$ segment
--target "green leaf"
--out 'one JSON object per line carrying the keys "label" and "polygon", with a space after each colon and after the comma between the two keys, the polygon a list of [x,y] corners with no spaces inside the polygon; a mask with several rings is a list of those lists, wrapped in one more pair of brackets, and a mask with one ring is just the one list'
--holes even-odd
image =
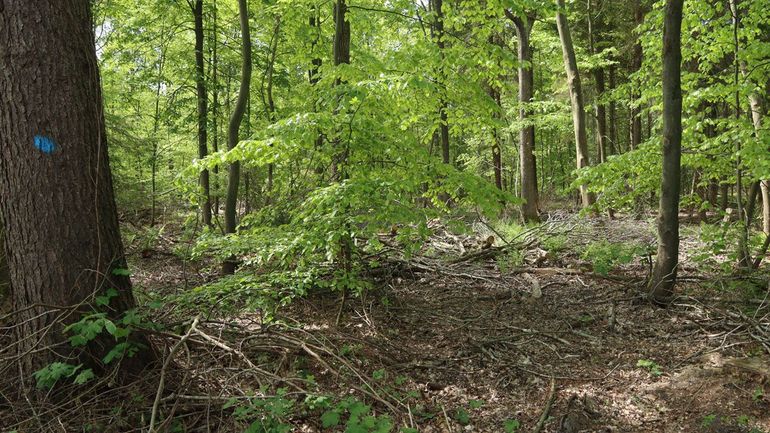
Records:
{"label": "green leaf", "polygon": [[326,411],[321,417],[322,424],[323,428],[327,428],[332,427],[339,425],[340,419],[340,414],[336,411]]}
{"label": "green leaf", "polygon": [[116,276],[125,276],[127,277],[131,275],[131,273],[128,269],[122,268],[116,268],[112,270],[112,274]]}
{"label": "green leaf", "polygon": [[76,384],[80,385],[85,383],[94,378],[95,378],[95,375],[92,369],[86,369],[81,372],[75,377],[74,382]]}

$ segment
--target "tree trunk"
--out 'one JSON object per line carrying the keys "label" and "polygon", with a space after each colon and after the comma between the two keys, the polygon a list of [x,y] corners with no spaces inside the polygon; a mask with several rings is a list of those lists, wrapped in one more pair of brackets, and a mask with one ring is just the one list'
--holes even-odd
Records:
{"label": "tree trunk", "polygon": [[770,236],[770,181],[765,180],[761,182],[761,191],[763,203],[763,231],[766,236]]}
{"label": "tree trunk", "polygon": [[[83,364],[101,367],[101,357],[116,344],[114,338],[108,335],[76,354],[62,331],[67,322],[80,319],[81,313],[94,311],[90,306],[95,296],[114,288],[116,295],[110,298],[108,316],[115,319],[135,305],[130,279],[122,272],[117,276],[114,270],[127,268],[121,241],[108,156],[102,99],[89,2],[72,0],[32,2],[18,0],[2,2],[0,12],[0,145],[0,218],[4,222],[5,243],[12,287],[13,310],[17,312],[14,346],[3,350],[15,351],[19,358],[19,375],[26,388],[31,388],[28,380],[33,372],[65,356],[76,356]],[[153,358],[147,350],[121,361],[121,373],[137,373]]]}
{"label": "tree trunk", "polygon": [[[231,115],[228,130],[228,150],[232,150],[238,143],[240,127],[249,97],[252,67],[251,44],[247,0],[238,0],[242,45],[241,52],[242,56],[241,77],[239,92],[235,106]],[[228,183],[225,210],[225,234],[234,234],[237,226],[237,212],[238,190],[240,179],[240,163],[236,161],[230,164],[228,171]],[[223,262],[223,274],[234,274],[237,263],[235,257],[231,257]]]}
{"label": "tree trunk", "polygon": [[[192,10],[194,18],[195,50],[196,74],[196,87],[198,122],[198,158],[203,159],[208,155],[207,136],[207,130],[208,98],[205,82],[204,39],[203,14],[203,0],[195,0]],[[212,223],[211,203],[210,194],[209,173],[208,169],[203,169],[200,174],[199,182],[203,195],[200,205],[200,209],[203,222],[206,226],[211,227]]]}
{"label": "tree trunk", "polygon": [[648,286],[650,298],[656,303],[664,304],[670,301],[676,281],[678,266],[679,244],[679,214],[681,144],[682,128],[681,124],[682,104],[681,81],[681,29],[683,0],[667,0],[665,9],[663,47],[663,149],[662,186],[659,206],[658,227],[658,249],[656,262]]}
{"label": "tree trunk", "polygon": [[[637,104],[641,98],[640,90],[634,85],[631,95],[630,122],[630,146],[632,150],[636,149],[641,143],[642,137],[642,124],[640,112],[640,108]],[[631,72],[635,72],[641,69],[643,57],[643,51],[641,43],[638,38],[633,48],[631,67]],[[635,23],[637,27],[643,23],[644,15],[641,0],[635,0],[634,7],[634,13]]]}
{"label": "tree trunk", "polygon": [[[495,185],[498,189],[503,190],[502,179],[502,164],[500,130],[495,126],[492,132],[493,136],[492,151],[492,161]],[[502,113],[503,109],[501,103],[501,98],[500,91],[494,87],[494,83],[490,81],[488,84],[487,88],[490,98],[494,100],[497,107],[497,110],[493,116],[496,120],[500,117],[499,113]]]}
{"label": "tree trunk", "polygon": [[[213,132],[212,143],[212,151],[215,153],[219,151],[219,92],[218,69],[218,19],[217,0],[212,0],[212,7],[213,11],[212,22],[212,41],[211,45],[212,57],[212,128]],[[218,217],[220,208],[219,180],[218,182],[219,167],[218,165],[213,168],[213,188],[215,192],[213,202],[213,215]]]}
{"label": "tree trunk", "polygon": [[10,277],[7,263],[5,250],[3,246],[4,244],[4,237],[2,228],[2,224],[0,224],[0,315],[4,315],[7,311],[7,308],[10,304]]}
{"label": "tree trunk", "polygon": [[[275,120],[275,104],[273,96],[273,80],[275,63],[276,59],[281,27],[281,16],[276,14],[273,34],[270,45],[270,53],[267,68],[263,77],[262,94],[268,121],[272,124]],[[268,164],[267,187],[267,199],[266,201],[269,205],[272,201],[272,196],[274,180],[274,165],[272,162]],[[272,143],[269,145],[272,147]]]}
{"label": "tree trunk", "polygon": [[[738,237],[738,258],[739,266],[750,269],[752,263],[748,245],[749,228],[748,224],[750,217],[747,213],[743,201],[743,171],[741,153],[742,148],[740,140],[736,140],[736,183],[738,220],[740,227],[740,231]],[[730,0],[729,5],[732,16],[733,44],[733,83],[736,89],[734,111],[736,124],[739,124],[741,115],[740,101],[741,99],[739,88],[740,84],[739,80],[740,70],[739,52],[740,48],[739,37],[740,18],[736,0]]]}
{"label": "tree trunk", "polygon": [[[605,89],[605,73],[603,68],[599,67],[593,70],[595,89],[594,113],[596,120],[596,141],[598,150],[599,162],[602,163],[606,162],[607,150],[607,122],[606,107],[605,103],[600,100],[604,97]],[[596,24],[592,18],[593,13],[592,2],[589,0],[587,14],[589,45],[590,52],[595,55],[597,51],[595,46],[596,42]]]}
{"label": "tree trunk", "polygon": [[440,123],[439,127],[442,156],[442,161],[446,164],[450,164],[450,145],[448,119],[448,112],[447,114],[448,105],[446,91],[446,84],[447,76],[445,64],[445,39],[443,5],[443,0],[431,0],[435,17],[435,22],[433,28],[435,28],[435,35],[440,57],[440,64],[439,69],[441,93],[439,108]]}
{"label": "tree trunk", "polygon": [[[576,164],[578,169],[590,166],[589,159],[584,106],[581,83],[572,40],[566,16],[566,9],[564,0],[558,0],[558,8],[556,16],[558,31],[560,37],[572,108],[573,121],[576,144]],[[586,208],[594,204],[594,197],[588,190],[587,185],[580,185],[580,192],[582,207]]]}
{"label": "tree trunk", "polygon": [[514,15],[506,9],[505,14],[514,24],[518,41],[519,118],[522,124],[528,125],[520,129],[519,142],[519,161],[521,185],[521,197],[524,201],[521,207],[522,217],[525,222],[539,222],[539,214],[538,209],[539,201],[537,179],[537,171],[535,153],[535,127],[527,121],[530,116],[530,104],[533,100],[534,82],[534,75],[532,65],[532,53],[530,39],[534,16],[530,16],[523,18]]}
{"label": "tree trunk", "polygon": [[[620,154],[617,140],[617,128],[616,124],[617,116],[617,110],[614,96],[609,103],[609,155]],[[613,92],[616,87],[616,69],[615,65],[609,65],[609,83],[610,91]]]}

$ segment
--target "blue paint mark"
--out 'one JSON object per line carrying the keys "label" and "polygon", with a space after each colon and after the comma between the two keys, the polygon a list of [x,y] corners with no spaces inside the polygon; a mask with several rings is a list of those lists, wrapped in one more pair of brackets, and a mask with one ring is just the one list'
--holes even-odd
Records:
{"label": "blue paint mark", "polygon": [[34,138],[34,144],[35,148],[36,148],[44,153],[49,154],[53,153],[56,149],[56,145],[53,139],[47,136],[37,135]]}

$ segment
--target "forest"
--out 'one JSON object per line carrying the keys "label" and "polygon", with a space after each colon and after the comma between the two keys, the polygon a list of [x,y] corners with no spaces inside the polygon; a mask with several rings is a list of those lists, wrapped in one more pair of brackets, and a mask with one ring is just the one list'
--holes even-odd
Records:
{"label": "forest", "polygon": [[770,114],[770,2],[755,0],[0,0],[0,433],[54,432],[437,433],[651,432],[770,433]]}

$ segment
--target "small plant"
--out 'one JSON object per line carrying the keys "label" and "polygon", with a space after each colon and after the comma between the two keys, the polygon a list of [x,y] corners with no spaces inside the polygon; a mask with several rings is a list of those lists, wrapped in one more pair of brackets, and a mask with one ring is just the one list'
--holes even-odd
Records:
{"label": "small plant", "polygon": [[551,253],[556,253],[567,249],[568,241],[568,236],[561,234],[559,235],[549,236],[542,240],[543,248],[547,251]]}
{"label": "small plant", "polygon": [[[139,326],[147,326],[142,316],[132,309],[127,311],[118,319],[110,319],[106,312],[96,312],[85,315],[78,321],[64,328],[64,332],[71,334],[68,340],[70,345],[74,348],[84,347],[105,333],[114,338],[115,343],[101,360],[103,364],[107,365],[124,358],[131,358],[142,349],[140,345],[131,340],[132,331]],[[38,388],[51,388],[62,379],[74,378],[73,383],[79,385],[83,384],[96,377],[92,369],[88,368],[81,370],[82,366],[59,362],[54,362],[33,373]],[[108,307],[112,298],[118,296],[118,292],[111,287],[104,294],[94,298],[95,307],[102,309]],[[127,275],[128,271],[124,269],[115,269],[112,274],[119,275]]]}
{"label": "small plant", "polygon": [[237,419],[241,421],[249,422],[249,426],[244,433],[288,433],[292,431],[293,426],[284,420],[291,414],[294,407],[294,401],[286,399],[286,389],[280,388],[275,395],[267,398],[254,398],[248,399],[247,403],[236,406],[238,399],[230,399],[223,407],[228,408],[234,407],[233,416]]}
{"label": "small plant", "polygon": [[613,243],[606,241],[591,242],[583,251],[582,258],[592,263],[594,271],[601,275],[607,275],[615,266],[632,262],[634,258],[643,254],[646,250],[640,245],[635,244]]}
{"label": "small plant", "polygon": [[498,268],[502,274],[510,271],[518,267],[521,267],[524,263],[524,252],[514,249],[512,249],[503,255],[499,256],[496,260]]}
{"label": "small plant", "polygon": [[371,414],[371,407],[365,404],[354,397],[350,397],[343,400],[327,410],[321,417],[322,424],[323,428],[333,428],[343,424],[343,420],[347,415],[347,419],[344,423],[346,432],[355,433],[390,433],[394,426],[389,416],[381,415],[378,416]]}
{"label": "small plant", "polygon": [[752,394],[752,399],[754,402],[758,402],[764,399],[765,395],[763,388],[759,387],[755,388]]}
{"label": "small plant", "polygon": [[701,424],[703,428],[707,428],[711,426],[716,422],[717,418],[718,418],[716,414],[709,414],[704,417]]}
{"label": "small plant", "polygon": [[520,422],[516,419],[510,419],[505,421],[503,425],[504,427],[504,432],[507,433],[515,433],[519,431],[520,426]]}
{"label": "small plant", "polygon": [[662,375],[663,373],[660,365],[651,360],[644,359],[640,359],[637,363],[637,367],[645,368],[649,371],[652,376],[658,377]]}

